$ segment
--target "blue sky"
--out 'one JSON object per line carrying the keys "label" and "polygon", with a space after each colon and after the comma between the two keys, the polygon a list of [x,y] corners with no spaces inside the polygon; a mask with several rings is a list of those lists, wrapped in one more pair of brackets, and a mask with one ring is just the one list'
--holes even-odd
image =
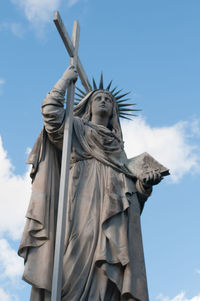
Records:
{"label": "blue sky", "polygon": [[7,0],[0,3],[0,48],[1,52],[0,67],[0,188],[0,301],[28,301],[30,288],[20,280],[24,265],[16,254],[25,219],[24,219],[30,193],[30,182],[28,176],[28,168],[25,164],[28,151],[32,146],[42,126],[40,107],[45,94],[49,91],[68,65],[69,59],[59,35],[52,21],[53,10],[58,9],[70,35],[74,20],[78,18],[81,28],[79,56],[89,78],[93,76],[98,80],[103,70],[105,83],[112,79],[118,87],[131,92],[132,101],[142,110],[133,121],[122,123],[126,150],[129,157],[147,151],[170,169],[172,175],[155,188],[153,194],[149,199],[142,216],[143,236],[150,301],[200,301],[200,245],[199,241],[200,227],[199,177],[200,157],[200,91],[199,87],[200,73],[200,2],[196,0],[114,0],[43,0]]}

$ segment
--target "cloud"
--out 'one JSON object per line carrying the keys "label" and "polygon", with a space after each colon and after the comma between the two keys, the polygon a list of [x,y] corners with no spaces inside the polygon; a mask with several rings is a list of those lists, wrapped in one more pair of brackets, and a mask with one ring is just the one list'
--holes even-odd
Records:
{"label": "cloud", "polygon": [[196,273],[200,275],[200,270],[198,269],[196,269]]}
{"label": "cloud", "polygon": [[186,297],[184,292],[181,292],[180,294],[171,299],[171,298],[163,296],[161,293],[156,299],[162,301],[200,301],[200,295],[193,297],[190,299]]}
{"label": "cloud", "polygon": [[19,301],[19,298],[15,295],[11,294],[13,295],[8,294],[4,289],[0,287],[0,300],[3,301]]}
{"label": "cloud", "polygon": [[2,78],[0,78],[0,86],[1,86],[5,84],[5,80]]}
{"label": "cloud", "polygon": [[13,22],[4,22],[0,24],[0,31],[5,31],[3,30],[9,31],[16,36],[20,38],[22,38],[24,35],[25,31],[24,27],[21,23]]}
{"label": "cloud", "polygon": [[58,9],[61,0],[12,0],[12,2],[23,10],[25,15],[27,19],[32,25],[38,29],[47,22],[49,22],[52,16],[53,12],[54,11]]}
{"label": "cloud", "polygon": [[79,0],[69,0],[68,3],[69,8],[70,7],[76,4],[77,4],[77,2],[81,1]]}
{"label": "cloud", "polygon": [[11,296],[6,293],[1,287],[0,289],[0,300],[3,301],[12,301],[11,298]]}
{"label": "cloud", "polygon": [[23,175],[14,175],[14,168],[11,163],[3,146],[1,136],[0,138],[0,188],[1,186],[0,193],[0,235],[7,234],[13,239],[18,239],[20,238],[25,220],[25,215],[28,204],[30,198],[31,188],[31,184],[28,171]]}
{"label": "cloud", "polygon": [[3,87],[5,83],[5,79],[1,78],[0,79],[0,95],[2,95],[3,91]]}
{"label": "cloud", "polygon": [[[7,240],[5,239],[0,239],[0,259],[1,275],[0,277],[6,277],[10,279],[13,279],[18,276],[22,275],[23,271],[23,262],[17,255],[16,251],[12,249]],[[1,297],[0,300],[2,300]]]}
{"label": "cloud", "polygon": [[[186,173],[198,172],[200,165],[200,143],[198,146],[200,134],[199,120],[187,121],[181,121],[171,126],[158,128],[149,126],[144,118],[138,117],[133,121],[122,121],[122,126],[125,144],[125,150],[129,158],[140,154],[146,151],[149,153],[162,164],[170,169],[171,177],[172,182],[176,182],[182,178]],[[191,143],[192,139],[199,139],[195,143]]]}

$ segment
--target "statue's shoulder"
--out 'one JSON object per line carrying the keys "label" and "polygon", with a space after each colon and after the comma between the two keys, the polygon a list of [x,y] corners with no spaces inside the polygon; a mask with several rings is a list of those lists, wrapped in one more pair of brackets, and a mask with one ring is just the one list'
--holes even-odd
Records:
{"label": "statue's shoulder", "polygon": [[76,116],[74,116],[73,122],[75,126],[86,127],[84,126],[89,126],[90,124],[90,122],[83,118]]}

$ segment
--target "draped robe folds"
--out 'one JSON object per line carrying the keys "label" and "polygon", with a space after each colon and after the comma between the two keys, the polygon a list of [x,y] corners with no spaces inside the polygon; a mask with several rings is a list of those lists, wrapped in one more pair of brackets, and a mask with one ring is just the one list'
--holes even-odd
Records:
{"label": "draped robe folds", "polygon": [[[110,301],[131,300],[148,301],[148,295],[141,232],[140,219],[141,209],[147,198],[147,193],[136,189],[135,181],[125,166],[126,157],[120,142],[112,132],[103,126],[96,125],[78,117],[74,117],[72,143],[70,175],[69,180],[69,195],[68,199],[63,267],[62,301]],[[27,214],[27,220],[19,250],[19,255],[25,258],[25,266],[23,279],[31,284],[34,291],[30,301],[50,301],[55,237],[55,231],[59,186],[59,180],[64,112],[62,106],[56,106],[52,111],[44,116],[45,127],[41,133],[27,161],[33,165],[31,176],[33,177],[32,194]]]}

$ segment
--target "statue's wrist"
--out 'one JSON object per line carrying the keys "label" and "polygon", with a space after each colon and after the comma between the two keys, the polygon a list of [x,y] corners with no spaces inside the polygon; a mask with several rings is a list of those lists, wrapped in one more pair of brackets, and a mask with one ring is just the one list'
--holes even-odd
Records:
{"label": "statue's wrist", "polygon": [[146,185],[140,180],[138,179],[136,182],[136,188],[140,194],[141,194],[147,197],[150,195],[151,195],[152,191],[152,186]]}

